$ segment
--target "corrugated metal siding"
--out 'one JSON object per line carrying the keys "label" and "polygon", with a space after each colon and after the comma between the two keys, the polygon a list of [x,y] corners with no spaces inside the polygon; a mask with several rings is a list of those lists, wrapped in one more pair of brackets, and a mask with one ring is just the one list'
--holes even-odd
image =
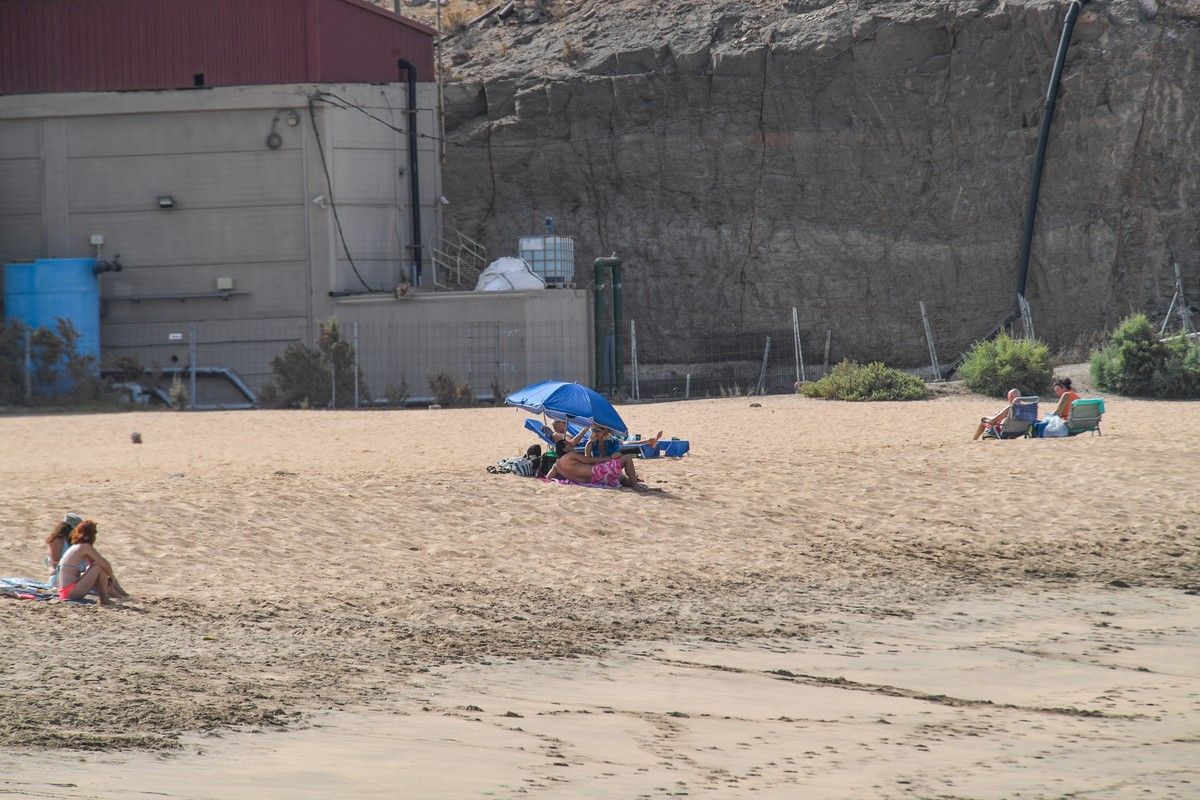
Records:
{"label": "corrugated metal siding", "polygon": [[406,58],[419,66],[421,81],[433,80],[433,35],[425,28],[354,0],[3,0],[0,4],[0,94],[192,88],[194,74],[203,73],[205,86],[297,83],[318,81],[379,83],[399,81],[396,59]]}
{"label": "corrugated metal siding", "polygon": [[398,24],[392,16],[373,6],[348,0],[311,0],[317,4],[316,22],[318,27],[320,47],[315,80],[319,82],[359,82],[364,72],[379,76],[368,82],[394,82],[401,79],[397,63],[402,57],[417,66],[419,81],[427,82],[433,81],[434,61],[433,39],[426,31],[408,25]]}

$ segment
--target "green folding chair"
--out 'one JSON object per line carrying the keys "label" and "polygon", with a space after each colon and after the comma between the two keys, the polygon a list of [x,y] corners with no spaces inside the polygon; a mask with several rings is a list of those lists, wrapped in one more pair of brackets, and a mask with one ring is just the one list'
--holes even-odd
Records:
{"label": "green folding chair", "polygon": [[1074,436],[1086,432],[1102,435],[1100,425],[1105,408],[1103,398],[1082,398],[1074,401],[1071,405],[1067,421],[1069,435]]}

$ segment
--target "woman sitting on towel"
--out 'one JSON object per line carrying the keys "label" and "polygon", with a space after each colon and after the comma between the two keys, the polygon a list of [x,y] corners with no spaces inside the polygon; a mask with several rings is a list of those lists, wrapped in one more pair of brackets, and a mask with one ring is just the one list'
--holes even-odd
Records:
{"label": "woman sitting on towel", "polygon": [[70,535],[71,546],[63,553],[60,562],[57,584],[60,600],[79,600],[94,588],[99,596],[101,605],[112,605],[112,597],[123,599],[130,597],[120,586],[113,573],[112,565],[94,547],[97,530],[97,524],[91,520],[82,520]]}
{"label": "woman sitting on towel", "polygon": [[69,537],[71,533],[81,521],[81,517],[72,511],[64,516],[63,521],[57,525],[45,541],[47,548],[47,555],[45,559],[48,569],[48,582],[55,586],[55,577],[58,571],[60,560],[64,552],[70,545]]}
{"label": "woman sitting on towel", "polygon": [[601,457],[591,457],[578,454],[565,439],[556,443],[556,461],[547,476],[548,480],[563,479],[576,483],[591,484],[613,488],[621,486],[636,488],[640,482],[631,456]]}

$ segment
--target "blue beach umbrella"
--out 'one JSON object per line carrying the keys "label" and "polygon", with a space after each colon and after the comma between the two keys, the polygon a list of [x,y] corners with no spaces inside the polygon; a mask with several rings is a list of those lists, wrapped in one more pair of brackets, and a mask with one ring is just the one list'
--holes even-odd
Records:
{"label": "blue beach umbrella", "polygon": [[515,391],[505,399],[506,404],[537,414],[543,414],[553,419],[590,425],[595,424],[624,435],[628,434],[628,428],[609,400],[593,390],[580,384],[555,381],[545,381]]}

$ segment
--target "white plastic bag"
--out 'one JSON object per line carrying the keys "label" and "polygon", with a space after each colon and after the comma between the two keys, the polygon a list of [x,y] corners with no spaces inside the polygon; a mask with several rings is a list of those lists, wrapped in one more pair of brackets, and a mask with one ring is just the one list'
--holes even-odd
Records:
{"label": "white plastic bag", "polygon": [[1042,438],[1056,438],[1067,437],[1069,433],[1067,424],[1062,418],[1054,414],[1050,414],[1045,418],[1045,422],[1042,433]]}

